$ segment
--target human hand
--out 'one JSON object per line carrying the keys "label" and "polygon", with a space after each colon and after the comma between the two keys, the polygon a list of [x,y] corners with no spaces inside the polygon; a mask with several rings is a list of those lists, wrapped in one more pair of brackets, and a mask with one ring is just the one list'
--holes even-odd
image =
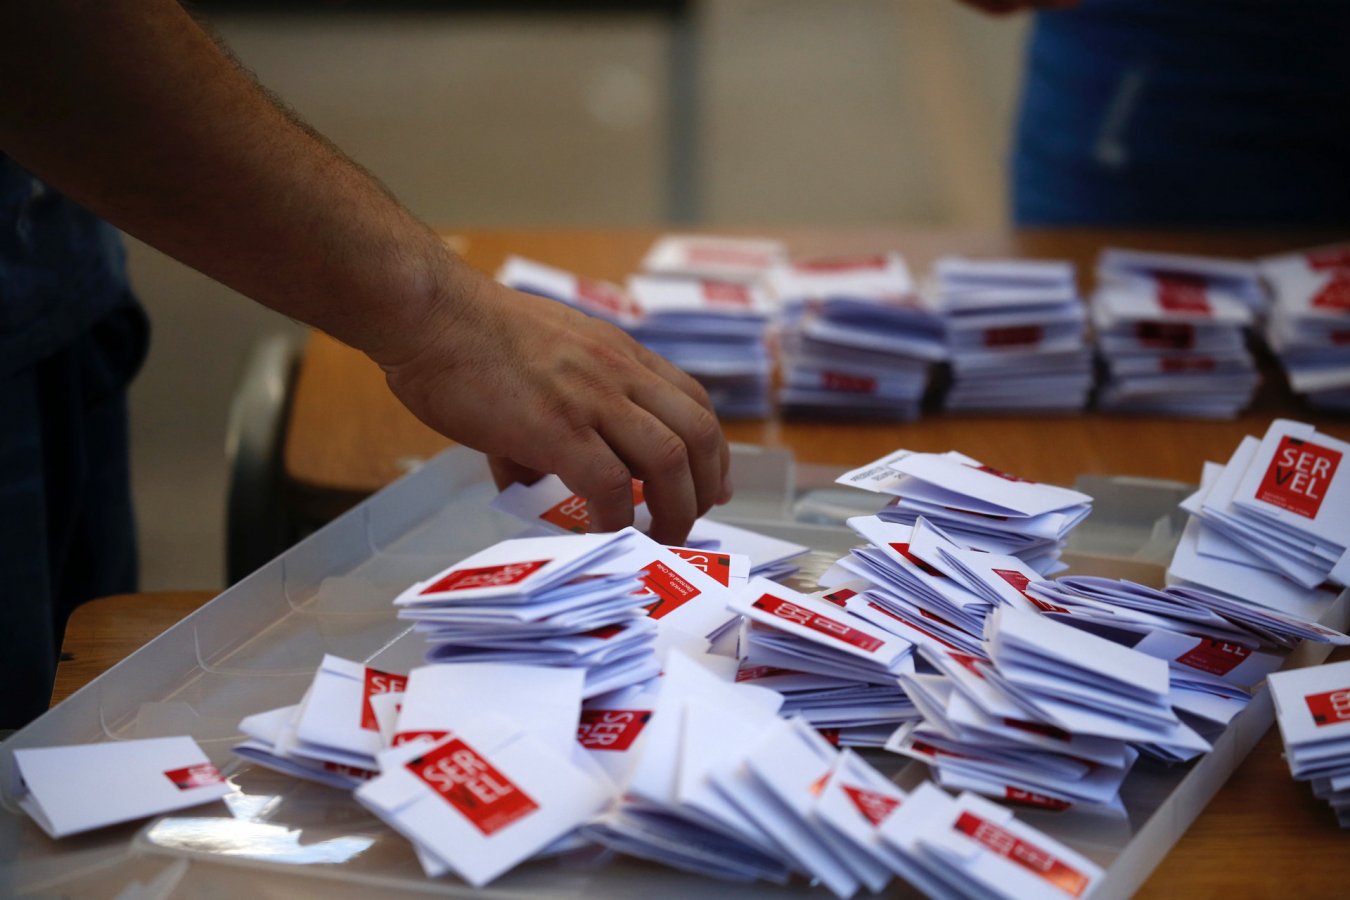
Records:
{"label": "human hand", "polygon": [[641,479],[652,518],[651,536],[660,543],[682,544],[695,519],[730,498],[729,451],[705,391],[696,381],[616,328],[557,302],[514,291],[475,273],[462,277],[458,295],[444,304],[424,332],[406,342],[410,350],[382,364],[393,393],[426,424],[449,437],[488,454],[499,487],[555,472],[572,491],[586,499],[597,530],[612,531],[633,523],[631,478]]}

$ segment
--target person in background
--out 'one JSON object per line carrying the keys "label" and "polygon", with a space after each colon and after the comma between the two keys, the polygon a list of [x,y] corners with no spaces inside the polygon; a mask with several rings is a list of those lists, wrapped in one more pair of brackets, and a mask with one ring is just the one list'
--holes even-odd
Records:
{"label": "person in background", "polygon": [[372,178],[272,98],[173,0],[12,0],[0,4],[0,686],[0,728],[17,728],[45,710],[66,620],[76,604],[103,594],[135,590],[135,542],[128,487],[126,389],[146,351],[146,319],[127,288],[123,254],[111,224],[275,310],[317,327],[360,350],[381,366],[394,393],[421,420],[451,438],[489,454],[498,485],[554,473],[588,501],[596,526],[609,531],[632,523],[631,478],[644,479],[655,540],[682,543],[695,518],[730,496],[728,449],[706,394],[696,382],[616,329],[555,302],[511,291],[465,265]]}
{"label": "person in background", "polygon": [[1339,0],[1206,0],[963,0],[992,14],[1036,10],[1026,57],[1011,169],[1013,219],[1017,224],[1034,226],[1125,225],[1176,227],[1336,227],[1350,223],[1350,116],[1350,4]]}

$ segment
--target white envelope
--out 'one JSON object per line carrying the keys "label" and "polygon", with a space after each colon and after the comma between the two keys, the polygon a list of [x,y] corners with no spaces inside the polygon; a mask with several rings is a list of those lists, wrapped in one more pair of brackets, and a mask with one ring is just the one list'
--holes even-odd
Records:
{"label": "white envelope", "polygon": [[19,806],[51,837],[60,838],[102,827],[195,806],[219,799],[234,790],[192,738],[184,736],[14,750],[14,759],[20,786]]}
{"label": "white envelope", "polygon": [[[588,507],[585,499],[571,491],[557,475],[548,475],[531,485],[515,483],[502,490],[491,502],[491,508],[507,513],[555,534],[583,534],[592,531]],[[644,532],[650,529],[651,516],[644,499],[641,482],[633,480],[634,528]]]}
{"label": "white envelope", "polygon": [[644,586],[657,599],[647,606],[648,615],[662,626],[672,626],[690,634],[705,636],[719,630],[735,617],[728,607],[732,593],[702,569],[644,535],[632,534],[625,543],[626,552],[595,570],[607,569],[616,572],[637,572]]}
{"label": "white envelope", "polygon": [[375,695],[403,690],[407,676],[378,670],[326,653],[300,709],[295,734],[299,744],[292,749],[295,754],[373,769],[373,758],[383,747],[378,721],[369,700]]}
{"label": "white envelope", "polygon": [[1269,427],[1253,460],[1238,486],[1234,500],[1235,504],[1323,543],[1343,550],[1350,545],[1350,464],[1343,459],[1350,450],[1350,444],[1320,433],[1312,426],[1288,420],[1275,420]]}
{"label": "white envelope", "polygon": [[384,774],[356,790],[356,799],[437,861],[443,862],[476,888],[482,886],[565,835],[605,808],[611,798],[611,789],[533,735],[499,719],[481,719],[430,745],[417,742],[386,753]]}
{"label": "white envelope", "polygon": [[951,454],[913,453],[887,462],[888,467],[901,474],[908,475],[948,491],[974,498],[1004,514],[1025,517],[1035,516],[1093,502],[1090,496],[1071,489],[1036,483],[997,471],[986,465]]}
{"label": "white envelope", "polygon": [[600,695],[585,702],[582,708],[575,738],[615,784],[622,782],[633,763],[640,736],[651,720],[659,690],[659,680]]}
{"label": "white envelope", "polygon": [[560,755],[569,754],[576,738],[585,673],[583,669],[504,663],[463,663],[430,665],[413,669],[409,674],[392,744],[397,746],[419,738],[436,740],[491,711],[534,735]]}

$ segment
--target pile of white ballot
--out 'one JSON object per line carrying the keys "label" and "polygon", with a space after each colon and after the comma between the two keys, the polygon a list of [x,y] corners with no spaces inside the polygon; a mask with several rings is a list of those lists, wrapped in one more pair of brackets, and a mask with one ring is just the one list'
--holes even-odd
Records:
{"label": "pile of white ballot", "polygon": [[952,380],[943,403],[948,411],[1075,411],[1085,407],[1093,385],[1093,356],[1086,340],[1086,313],[1078,294],[1072,263],[1059,261],[977,260],[949,256],[936,260],[930,290],[946,320]]}
{"label": "pile of white ballot", "polygon": [[1350,581],[1350,473],[1343,463],[1350,445],[1318,432],[1313,426],[1289,420],[1273,420],[1263,438],[1245,437],[1226,464],[1205,463],[1200,490],[1181,504],[1191,515],[1169,568],[1168,577],[1309,619],[1317,619],[1325,603]]}
{"label": "pile of white ballot", "polygon": [[1315,795],[1329,804],[1342,828],[1350,828],[1350,660],[1339,663],[1293,670],[1270,675],[1269,682],[1287,760],[1292,776],[1299,780],[1311,781]]}
{"label": "pile of white ballot", "polygon": [[933,363],[946,357],[941,316],[918,294],[904,259],[896,252],[871,256],[802,261],[775,266],[764,273],[764,281],[782,311],[784,326],[780,404],[785,411],[909,419],[918,417]]}
{"label": "pile of white ballot", "polygon": [[1099,409],[1210,417],[1231,417],[1248,405],[1260,379],[1246,343],[1246,333],[1265,306],[1265,295],[1254,263],[1122,250],[1104,250],[1098,264],[1098,285],[1091,304],[1098,348],[1107,376],[1097,398]]}
{"label": "pile of white ballot", "polygon": [[1350,409],[1350,245],[1340,245],[1270,257],[1260,261],[1260,271],[1273,290],[1273,301],[1265,330],[1266,341],[1281,360],[1291,388],[1315,406],[1340,410]]}

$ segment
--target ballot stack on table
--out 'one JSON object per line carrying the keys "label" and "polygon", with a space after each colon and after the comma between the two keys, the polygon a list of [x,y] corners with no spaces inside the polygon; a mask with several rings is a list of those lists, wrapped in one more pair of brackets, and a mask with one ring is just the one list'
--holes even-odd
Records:
{"label": "ballot stack on table", "polygon": [[1314,406],[1334,410],[1350,410],[1350,245],[1339,245],[1266,258],[1260,261],[1260,269],[1273,293],[1271,311],[1265,327],[1266,341],[1281,361],[1291,389]]}
{"label": "ballot stack on table", "polygon": [[791,262],[774,266],[764,274],[764,283],[780,307],[783,326],[780,405],[784,412],[907,419],[918,417],[934,364],[946,357],[941,316],[918,293],[904,259],[896,252],[868,256]]}
{"label": "ballot stack on table", "polygon": [[936,262],[927,288],[945,317],[952,379],[943,401],[947,411],[1012,412],[1039,411],[1067,412],[1084,409],[1093,385],[1093,359],[1086,337],[1086,310],[1077,290],[1072,263],[1057,261],[1011,260],[978,260],[945,256]]}
{"label": "ballot stack on table", "polygon": [[1266,295],[1254,263],[1240,261],[1107,249],[1098,260],[1098,286],[1092,300],[1092,316],[1105,375],[1096,403],[1103,410],[1205,417],[1231,417],[1248,406],[1260,380],[1253,358],[1247,347],[1247,332],[1265,311]]}
{"label": "ballot stack on table", "polygon": [[1271,675],[1269,681],[1287,762],[1294,779],[1311,782],[1315,796],[1328,803],[1342,828],[1350,828],[1350,660],[1334,664],[1292,670]]}

